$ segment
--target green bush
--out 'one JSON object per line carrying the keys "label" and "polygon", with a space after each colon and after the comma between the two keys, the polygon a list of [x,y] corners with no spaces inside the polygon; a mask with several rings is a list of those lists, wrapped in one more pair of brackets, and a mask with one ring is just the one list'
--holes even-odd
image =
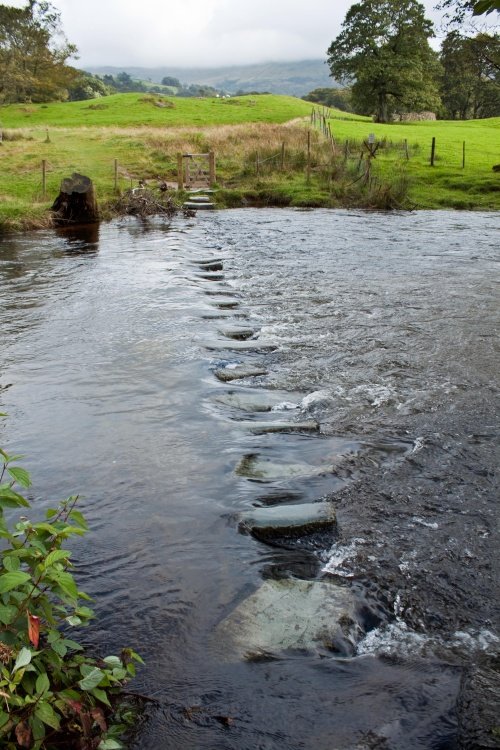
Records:
{"label": "green bush", "polygon": [[43,522],[33,522],[23,516],[15,523],[8,523],[4,516],[5,509],[28,509],[31,503],[15,488],[27,489],[31,483],[28,472],[16,464],[21,456],[10,456],[0,448],[0,532],[1,542],[0,587],[0,745],[8,750],[21,747],[36,750],[54,750],[58,748],[86,750],[110,750],[123,747],[118,739],[126,727],[117,723],[116,712],[123,686],[135,673],[135,663],[143,660],[133,651],[127,648],[118,656],[95,659],[86,654],[80,644],[69,636],[71,629],[86,625],[95,614],[86,604],[90,598],[78,589],[72,573],[71,552],[62,547],[70,537],[87,533],[86,519],[76,508],[78,497],[74,496],[47,510]]}

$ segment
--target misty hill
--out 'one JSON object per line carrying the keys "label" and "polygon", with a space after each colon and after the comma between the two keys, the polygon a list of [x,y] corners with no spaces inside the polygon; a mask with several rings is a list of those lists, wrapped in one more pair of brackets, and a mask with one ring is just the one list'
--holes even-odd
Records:
{"label": "misty hill", "polygon": [[113,66],[87,67],[87,71],[101,76],[107,74],[114,76],[123,71],[138,79],[160,83],[163,77],[170,76],[178,79],[184,84],[204,84],[233,94],[239,91],[264,91],[277,94],[285,94],[301,97],[316,88],[331,87],[336,85],[328,75],[329,71],[324,60],[306,60],[297,62],[275,62],[241,66],[209,68],[183,68],[167,66],[151,68],[128,66],[117,67]]}

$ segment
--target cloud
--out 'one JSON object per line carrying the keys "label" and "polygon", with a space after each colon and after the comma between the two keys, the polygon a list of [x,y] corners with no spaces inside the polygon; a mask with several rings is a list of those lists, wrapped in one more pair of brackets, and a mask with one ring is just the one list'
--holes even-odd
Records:
{"label": "cloud", "polygon": [[[67,38],[78,46],[80,56],[79,67],[102,65],[129,66],[158,66],[205,67],[285,60],[324,59],[329,44],[339,32],[345,13],[352,3],[348,0],[255,0],[244,4],[234,0],[93,0],[54,0],[53,5],[59,9]],[[425,2],[430,17],[437,18],[432,12],[432,0]],[[11,0],[11,4],[19,7],[27,4],[21,0]]]}

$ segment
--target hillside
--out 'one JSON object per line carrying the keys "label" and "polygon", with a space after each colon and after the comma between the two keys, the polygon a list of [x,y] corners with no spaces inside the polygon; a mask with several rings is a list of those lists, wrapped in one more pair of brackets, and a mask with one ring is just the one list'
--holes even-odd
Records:
{"label": "hillside", "polygon": [[111,95],[102,99],[71,102],[55,102],[47,104],[17,104],[0,106],[0,124],[5,128],[19,127],[28,128],[35,126],[70,127],[74,128],[100,126],[128,127],[133,126],[171,127],[176,126],[202,126],[232,124],[247,122],[283,123],[296,118],[310,115],[312,105],[298,98],[271,95],[247,96],[226,99],[209,98],[203,99],[166,97],[159,95],[131,93]]}
{"label": "hillside", "polygon": [[331,87],[336,85],[329,76],[328,68],[324,60],[306,60],[297,62],[274,62],[252,65],[211,68],[182,68],[168,67],[148,68],[128,66],[120,67],[107,66],[86,68],[91,72],[101,76],[107,74],[115,75],[122,71],[126,72],[134,78],[160,83],[163,77],[170,76],[178,79],[184,84],[202,84],[209,85],[233,94],[239,91],[263,91],[300,97],[319,87]]}

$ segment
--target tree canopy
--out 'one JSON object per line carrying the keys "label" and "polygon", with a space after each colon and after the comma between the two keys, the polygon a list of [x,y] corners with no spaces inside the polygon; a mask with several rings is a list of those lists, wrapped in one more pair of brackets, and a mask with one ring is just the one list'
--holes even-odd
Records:
{"label": "tree canopy", "polygon": [[500,36],[482,33],[472,37],[462,37],[458,31],[453,31],[448,34],[443,43],[441,51],[441,62],[443,67],[442,88],[442,98],[445,117],[464,119],[500,116]]}
{"label": "tree canopy", "polygon": [[29,101],[47,101],[66,97],[68,87],[77,72],[66,64],[68,59],[76,56],[76,47],[68,42],[62,32],[59,12],[48,2],[40,0],[29,0],[27,6],[21,9],[0,4],[0,101],[6,102]]}
{"label": "tree canopy", "polygon": [[328,51],[328,61],[332,76],[343,83],[352,84],[352,99],[355,110],[365,114],[373,114],[378,122],[389,122],[394,114],[407,111],[436,110],[440,103],[438,88],[439,63],[436,54],[431,48],[428,40],[434,35],[432,22],[425,17],[425,8],[416,0],[364,0],[348,9],[340,34],[332,43]]}

